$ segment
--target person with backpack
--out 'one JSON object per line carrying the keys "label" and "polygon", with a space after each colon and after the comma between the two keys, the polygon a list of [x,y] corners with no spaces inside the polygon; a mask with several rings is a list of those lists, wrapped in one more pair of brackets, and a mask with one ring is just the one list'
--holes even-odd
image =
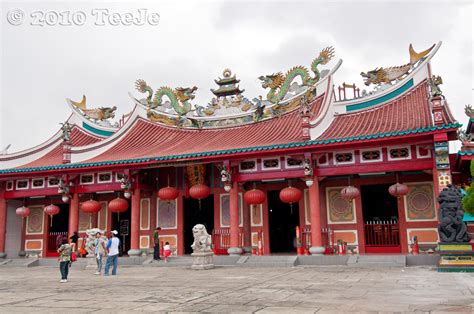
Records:
{"label": "person with backpack", "polygon": [[118,237],[117,238],[118,233],[116,230],[112,230],[114,231],[111,231],[110,238],[107,243],[106,246],[108,253],[107,259],[105,265],[104,276],[108,276],[109,275],[109,271],[111,264],[113,264],[112,275],[116,275],[117,272],[118,260],[120,241]]}
{"label": "person with backpack", "polygon": [[61,278],[60,282],[62,283],[66,283],[69,271],[69,267],[71,262],[72,247],[69,243],[68,245],[68,240],[67,238],[63,238],[61,246],[59,247],[57,251],[59,254],[60,268]]}

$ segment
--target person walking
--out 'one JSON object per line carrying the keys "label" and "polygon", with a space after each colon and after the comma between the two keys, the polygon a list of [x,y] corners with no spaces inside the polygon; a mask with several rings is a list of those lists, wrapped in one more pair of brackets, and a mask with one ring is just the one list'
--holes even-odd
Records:
{"label": "person walking", "polygon": [[61,245],[58,249],[57,251],[59,254],[60,268],[61,278],[60,282],[63,283],[67,282],[67,279],[69,271],[69,267],[71,260],[72,245],[68,244],[68,238],[64,237]]}
{"label": "person walking", "polygon": [[154,242],[154,255],[153,259],[156,260],[160,260],[160,250],[159,235],[159,231],[162,229],[159,227],[157,227],[154,232],[153,236]]}
{"label": "person walking", "polygon": [[118,233],[116,230],[112,230],[114,231],[111,231],[110,238],[107,243],[106,246],[108,253],[107,259],[105,265],[104,276],[108,276],[109,275],[109,271],[111,264],[113,264],[112,275],[116,275],[117,271],[118,261],[119,248],[120,242],[119,238],[117,237]]}
{"label": "person walking", "polygon": [[76,252],[78,248],[77,245],[79,237],[78,232],[74,232],[72,236],[70,236],[71,243],[72,247],[72,251]]}
{"label": "person walking", "polygon": [[97,265],[96,275],[100,275],[101,273],[103,261],[103,257],[104,257],[106,253],[107,248],[106,250],[105,242],[102,236],[101,232],[97,232],[95,236],[96,236],[96,239],[94,240],[95,254]]}

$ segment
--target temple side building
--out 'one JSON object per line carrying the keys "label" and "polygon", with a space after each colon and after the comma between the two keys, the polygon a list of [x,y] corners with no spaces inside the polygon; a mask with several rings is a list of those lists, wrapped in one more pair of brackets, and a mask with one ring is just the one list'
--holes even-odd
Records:
{"label": "temple side building", "polygon": [[58,132],[42,144],[21,152],[0,154],[0,255],[54,256],[57,235],[78,232],[82,238],[90,227],[119,231],[124,254],[138,255],[153,249],[153,230],[158,226],[162,228],[160,240],[169,242],[177,255],[191,253],[192,226],[202,222],[213,235],[213,244],[216,254],[241,254],[258,247],[266,254],[295,251],[299,246],[308,254],[328,253],[335,242],[346,242],[352,253],[409,253],[415,235],[422,249],[433,249],[438,241],[438,213],[436,199],[438,192],[452,182],[448,143],[457,139],[460,125],[453,117],[446,99],[439,89],[441,79],[433,74],[429,63],[440,47],[439,43],[419,54],[410,46],[410,63],[361,73],[370,91],[353,88],[353,98],[347,97],[345,83],[336,92],[334,75],[343,62],[334,58],[335,50],[329,47],[321,51],[309,68],[297,66],[287,71],[259,76],[266,95],[248,99],[238,85],[239,80],[226,68],[209,104],[202,106],[192,103],[198,87],[162,87],[155,91],[143,80],[136,80],[136,93],[130,93],[133,109],[116,124],[108,122],[113,118],[115,107],[89,109],[84,96],[81,102],[66,100],[73,112]]}

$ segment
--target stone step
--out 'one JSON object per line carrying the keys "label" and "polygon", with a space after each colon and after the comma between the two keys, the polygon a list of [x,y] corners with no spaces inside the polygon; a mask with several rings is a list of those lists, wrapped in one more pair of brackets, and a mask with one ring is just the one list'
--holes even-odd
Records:
{"label": "stone step", "polygon": [[297,256],[242,256],[237,262],[237,266],[248,267],[291,267],[296,266]]}
{"label": "stone step", "polygon": [[34,266],[38,263],[38,259],[34,258],[17,258],[13,259],[9,259],[1,260],[0,263],[0,267],[30,267]]}
{"label": "stone step", "polygon": [[352,256],[348,261],[348,266],[363,267],[406,267],[406,256],[402,255],[361,255],[359,256]]}

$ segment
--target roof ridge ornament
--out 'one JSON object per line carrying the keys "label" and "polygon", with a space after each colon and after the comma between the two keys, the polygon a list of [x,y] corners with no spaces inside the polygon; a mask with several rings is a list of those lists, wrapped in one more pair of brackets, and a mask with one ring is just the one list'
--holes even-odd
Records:
{"label": "roof ridge ornament", "polygon": [[430,79],[428,81],[428,85],[429,83],[431,97],[444,97],[440,88],[439,89],[439,85],[443,84],[443,80],[442,80],[441,76],[432,75]]}
{"label": "roof ridge ornament", "polygon": [[117,108],[116,106],[110,107],[102,107],[90,109],[87,109],[86,101],[86,97],[84,94],[80,102],[76,102],[72,100],[68,99],[71,104],[76,108],[79,109],[83,116],[87,118],[96,122],[99,121],[104,121],[115,117],[115,111]]}
{"label": "roof ridge ornament", "polygon": [[474,119],[474,110],[470,104],[466,104],[468,105],[465,105],[465,110],[464,110],[466,115],[471,119]]}
{"label": "roof ridge ornament", "polygon": [[[300,90],[309,86],[312,86],[318,82],[322,76],[318,68],[319,65],[326,65],[334,56],[335,52],[334,47],[330,46],[323,49],[315,59],[311,62],[311,70],[315,75],[311,77],[307,68],[303,66],[296,66],[290,69],[284,76],[282,72],[274,73],[270,75],[263,75],[259,77],[261,84],[264,89],[270,88],[270,89],[267,95],[267,100],[274,104],[278,104],[290,93],[295,89]],[[300,77],[302,81],[302,86],[293,81],[298,77]]]}
{"label": "roof ridge ornament", "polygon": [[406,76],[412,69],[432,51],[436,44],[434,44],[429,48],[419,53],[414,50],[412,44],[410,44],[409,47],[410,62],[406,64],[400,66],[396,66],[384,68],[382,67],[378,67],[373,70],[366,72],[368,73],[362,72],[360,74],[365,80],[364,85],[369,86],[370,84],[381,85],[382,83],[387,84],[391,84],[393,81],[400,80]]}
{"label": "roof ridge ornament", "polygon": [[[169,108],[173,109],[179,117],[185,115],[189,112],[193,110],[191,105],[188,101],[195,98],[194,92],[198,89],[196,86],[183,88],[184,87],[178,87],[174,89],[166,86],[163,86],[157,89],[153,98],[153,90],[143,79],[139,79],[135,81],[135,86],[138,91],[142,93],[148,93],[148,96],[144,102],[148,109],[156,109],[160,107]],[[169,100],[169,104],[163,102],[164,96]]]}

